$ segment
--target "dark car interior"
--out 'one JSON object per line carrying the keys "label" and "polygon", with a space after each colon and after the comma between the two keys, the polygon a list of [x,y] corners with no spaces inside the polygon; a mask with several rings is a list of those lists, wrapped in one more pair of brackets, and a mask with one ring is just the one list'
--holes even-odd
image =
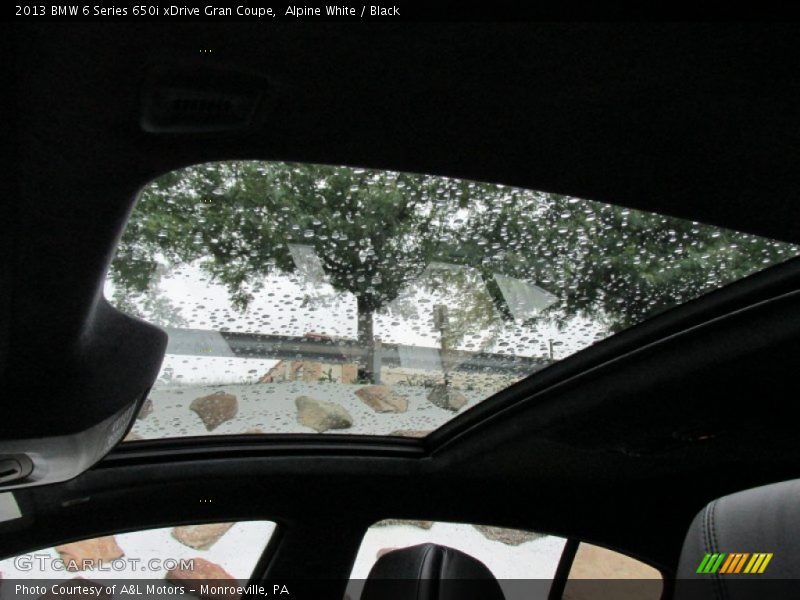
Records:
{"label": "dark car interior", "polygon": [[[269,521],[277,524],[248,581],[297,582],[296,596],[342,598],[365,533],[376,522],[393,519],[462,523],[541,532],[568,540],[601,546],[651,565],[663,575],[662,597],[791,597],[791,592],[728,586],[728,575],[701,579],[702,587],[684,587],[706,553],[774,553],[767,573],[785,583],[798,575],[798,485],[727,495],[800,477],[796,391],[800,341],[800,258],[789,258],[650,317],[522,378],[422,437],[320,433],[258,433],[123,441],[158,375],[169,339],[163,328],[122,312],[103,296],[104,280],[140,190],[159,176],[203,162],[250,160],[386,169],[540,190],[678,218],[800,245],[800,103],[800,38],[796,25],[784,24],[330,23],[25,23],[7,28],[12,55],[12,102],[6,125],[12,149],[0,211],[0,384],[4,409],[0,422],[0,496],[12,493],[20,515],[0,521],[0,558],[69,542],[148,529],[207,523]],[[429,543],[382,554],[364,587],[362,598],[503,598],[486,564],[446,543]],[[380,579],[413,580],[420,585],[380,588]],[[557,580],[548,597],[570,597]]]}

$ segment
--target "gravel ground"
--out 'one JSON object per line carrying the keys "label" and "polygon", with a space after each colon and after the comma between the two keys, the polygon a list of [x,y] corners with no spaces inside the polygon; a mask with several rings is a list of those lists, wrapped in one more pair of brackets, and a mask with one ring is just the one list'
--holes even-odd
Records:
{"label": "gravel ground", "polygon": [[[426,399],[430,389],[422,386],[394,385],[392,390],[408,398],[408,410],[404,413],[378,413],[366,405],[355,395],[355,391],[366,386],[318,382],[281,382],[260,384],[189,385],[160,386],[152,391],[150,397],[153,403],[153,412],[145,418],[136,421],[132,432],[145,439],[171,437],[235,434],[258,428],[265,433],[315,433],[315,431],[298,423],[295,399],[299,396],[309,396],[318,400],[333,402],[345,408],[353,418],[353,426],[347,429],[330,430],[326,433],[387,435],[398,430],[433,430],[485,398],[479,391],[461,391],[470,401],[458,413],[435,406]],[[238,401],[238,414],[209,433],[197,414],[188,408],[193,399],[220,391],[235,395]]]}

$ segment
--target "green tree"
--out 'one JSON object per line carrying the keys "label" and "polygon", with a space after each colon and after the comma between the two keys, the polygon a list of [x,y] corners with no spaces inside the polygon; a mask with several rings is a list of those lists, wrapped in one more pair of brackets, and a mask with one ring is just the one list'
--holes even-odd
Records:
{"label": "green tree", "polygon": [[[264,275],[276,271],[290,272],[297,269],[290,250],[291,243],[311,246],[320,259],[329,282],[335,289],[356,295],[358,341],[371,353],[374,338],[373,313],[395,298],[425,267],[443,238],[452,201],[458,197],[459,182],[432,177],[338,167],[276,163],[234,162],[192,167],[160,177],[143,191],[112,265],[112,280],[117,288],[117,304],[132,309],[131,297],[148,298],[149,306],[157,306],[149,295],[160,274],[159,265],[165,262],[174,266],[199,260],[210,277],[227,286],[235,307],[244,310],[263,285]],[[363,365],[366,378],[371,378],[372,361],[369,356]],[[162,302],[160,313],[163,322],[166,311]]]}
{"label": "green tree", "polygon": [[557,294],[559,301],[549,314],[559,324],[578,315],[602,323],[610,333],[628,328],[658,313],[798,254],[800,248],[791,244],[666,216],[559,195],[516,189],[503,189],[493,194],[486,210],[473,212],[472,220],[464,226],[479,235],[462,235],[461,254],[481,257],[479,264],[488,280],[495,272],[531,281]]}
{"label": "green tree", "polygon": [[[425,285],[432,291],[455,290],[459,298],[446,343],[452,348],[467,335],[498,330],[510,315],[493,276],[501,274],[534,283],[559,297],[559,302],[539,317],[563,324],[578,315],[603,324],[608,332],[626,328],[654,314],[798,253],[795,246],[685,221],[564,196],[438,177],[340,167],[244,161],[199,165],[162,176],[144,190],[121,241],[111,271],[117,305],[167,324],[181,324],[176,310],[152,291],[165,267],[199,262],[207,275],[227,287],[234,306],[243,311],[262,288],[267,273],[296,271],[291,244],[310,245],[333,289],[356,295],[358,342],[372,352],[374,315],[415,285]],[[420,277],[434,261],[470,268],[446,270],[432,278]],[[488,293],[467,293],[477,271]],[[371,359],[367,357],[364,375],[371,379]]]}

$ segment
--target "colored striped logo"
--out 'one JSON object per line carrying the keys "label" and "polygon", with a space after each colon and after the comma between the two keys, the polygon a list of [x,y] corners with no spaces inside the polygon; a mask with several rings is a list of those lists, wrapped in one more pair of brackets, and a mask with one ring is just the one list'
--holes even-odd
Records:
{"label": "colored striped logo", "polygon": [[773,553],[706,553],[695,573],[702,574],[763,574],[767,566],[773,557]]}

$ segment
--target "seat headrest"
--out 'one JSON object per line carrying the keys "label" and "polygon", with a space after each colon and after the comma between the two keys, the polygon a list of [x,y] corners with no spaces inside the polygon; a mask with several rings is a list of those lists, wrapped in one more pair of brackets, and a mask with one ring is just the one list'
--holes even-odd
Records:
{"label": "seat headrest", "polygon": [[505,600],[499,584],[487,567],[480,561],[458,550],[449,547],[428,543],[388,552],[380,557],[369,573],[360,600]]}
{"label": "seat headrest", "polygon": [[675,592],[676,599],[724,598],[734,600],[799,597],[800,585],[800,480],[793,480],[743,491],[712,501],[695,517],[686,536],[680,557]]}

